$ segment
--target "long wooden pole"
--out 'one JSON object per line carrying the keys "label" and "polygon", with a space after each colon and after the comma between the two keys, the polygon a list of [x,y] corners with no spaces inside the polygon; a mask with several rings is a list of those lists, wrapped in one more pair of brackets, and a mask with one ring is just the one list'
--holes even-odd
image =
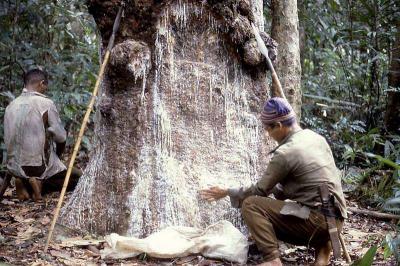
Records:
{"label": "long wooden pole", "polygon": [[263,40],[262,39],[256,26],[252,23],[253,35],[254,33],[259,48],[261,53],[263,54],[267,61],[267,65],[269,69],[271,72],[273,82],[275,83],[278,88],[278,95],[274,95],[286,99],[285,95],[283,91],[282,86],[276,72],[274,67],[270,59],[268,54],[268,50]]}
{"label": "long wooden pole", "polygon": [[343,253],[346,261],[349,265],[352,261],[349,254],[347,249],[346,246],[345,242],[341,233],[339,233],[339,239],[343,249]]}
{"label": "long wooden pole", "polygon": [[58,218],[61,207],[65,194],[69,181],[72,170],[77,154],[78,153],[84,132],[96,99],[100,85],[102,79],[107,65],[109,60],[111,50],[114,44],[115,36],[118,30],[122,13],[123,7],[122,4],[119,10],[113,26],[113,31],[109,41],[105,55],[101,66],[99,72],[92,95],[80,129],[78,137],[74,147],[73,151],[65,178],[58,202],[57,206],[54,212],[54,216],[48,233],[48,237],[45,245],[44,252],[47,252],[49,244],[51,240],[55,225]]}

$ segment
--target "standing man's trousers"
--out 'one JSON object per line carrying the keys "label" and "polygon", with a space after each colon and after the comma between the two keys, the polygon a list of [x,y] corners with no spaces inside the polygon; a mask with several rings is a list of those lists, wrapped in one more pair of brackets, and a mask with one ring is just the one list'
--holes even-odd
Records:
{"label": "standing man's trousers", "polygon": [[[252,196],[245,199],[242,205],[242,215],[248,227],[250,232],[256,243],[259,250],[265,254],[265,260],[269,261],[280,257],[278,246],[278,239],[296,245],[301,245],[319,248],[318,247],[326,244],[330,240],[328,231],[328,227],[324,215],[316,210],[312,210],[308,219],[302,219],[296,216],[279,214],[285,203],[284,201],[277,200],[270,198],[258,196]],[[343,219],[337,219],[338,232],[342,231]]]}

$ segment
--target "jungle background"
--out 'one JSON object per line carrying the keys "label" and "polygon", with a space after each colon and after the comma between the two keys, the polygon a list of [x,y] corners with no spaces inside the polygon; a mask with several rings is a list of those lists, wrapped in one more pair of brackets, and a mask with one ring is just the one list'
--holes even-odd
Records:
{"label": "jungle background", "polygon": [[[345,189],[348,195],[362,206],[385,212],[400,213],[400,65],[400,2],[393,0],[298,0],[298,11],[300,26],[300,43],[302,70],[302,107],[301,122],[303,127],[312,129],[325,136],[332,148],[338,166],[341,170]],[[99,67],[99,39],[95,24],[83,1],[39,0],[2,0],[0,4],[0,120],[2,121],[6,105],[19,94],[23,87],[23,72],[39,66],[47,71],[50,77],[49,96],[55,101],[68,134],[67,146],[71,149],[79,128]],[[385,249],[385,258],[392,256],[399,260],[400,235],[387,235],[385,240],[378,244]],[[90,123],[78,159],[78,164],[84,165],[91,146],[92,123]],[[0,171],[0,176],[5,174],[3,132],[3,123],[0,123]],[[266,21],[266,32],[269,31],[271,20],[271,1],[264,1],[264,13]]]}

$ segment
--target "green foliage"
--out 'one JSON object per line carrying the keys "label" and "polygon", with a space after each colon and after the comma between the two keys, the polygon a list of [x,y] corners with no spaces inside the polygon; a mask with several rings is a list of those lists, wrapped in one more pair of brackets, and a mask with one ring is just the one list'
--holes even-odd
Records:
{"label": "green foliage", "polygon": [[400,237],[398,234],[397,236],[393,238],[391,235],[387,235],[385,240],[384,243],[384,259],[386,259],[393,255],[398,263],[400,262]]}
{"label": "green foliage", "polygon": [[352,266],[371,266],[373,262],[374,258],[378,248],[377,246],[372,246],[361,259],[358,260],[353,263]]}
{"label": "green foliage", "polygon": [[387,91],[391,90],[388,84],[388,75],[395,37],[399,30],[400,5],[396,0],[364,0],[360,1],[342,0],[334,0],[318,1],[304,0],[299,2],[299,16],[301,32],[303,37],[302,55],[303,87],[304,95],[302,113],[302,122],[304,126],[311,128],[324,135],[331,146],[339,168],[345,169],[355,166],[364,169],[361,174],[355,177],[363,196],[380,203],[393,196],[398,186],[398,176],[393,175],[400,162],[400,137],[391,135],[384,131],[383,119],[388,99]]}
{"label": "green foliage", "polygon": [[[364,133],[353,126],[359,126],[361,130],[368,130],[382,126],[382,116],[386,106],[388,85],[387,77],[391,53],[391,49],[397,30],[394,22],[400,14],[400,7],[398,2],[393,0],[377,0],[353,1],[347,0],[325,1],[315,1],[303,0],[299,6],[300,25],[304,31],[304,45],[302,51],[303,90],[305,94],[303,114],[305,124],[313,128],[328,128],[331,133],[340,137],[346,134],[355,132]],[[343,145],[340,140],[334,149]],[[315,97],[325,97],[319,101]],[[336,150],[336,156],[342,152]],[[335,98],[335,102],[328,100]],[[327,114],[323,117],[321,113]],[[318,119],[314,119],[317,114]]]}
{"label": "green foliage", "polygon": [[[394,90],[388,83],[389,66],[392,56],[395,37],[399,33],[400,3],[394,0],[363,0],[359,1],[343,0],[332,0],[320,1],[304,0],[299,2],[299,19],[304,38],[304,44],[302,51],[303,90],[304,94],[302,111],[303,125],[313,129],[325,136],[330,144],[339,167],[344,170],[353,167],[363,170],[354,175],[344,175],[344,182],[358,185],[354,195],[370,204],[378,204],[387,212],[400,213],[400,136],[388,134],[384,129],[383,118],[389,98],[388,91]],[[400,236],[393,238],[387,237],[385,247],[385,259],[393,254],[399,263]],[[377,247],[372,247],[362,259],[352,265],[371,265]]]}
{"label": "green foliage", "polygon": [[[70,144],[74,133],[79,125],[90,94],[89,92],[94,85],[98,66],[98,46],[94,21],[87,11],[83,1],[74,0],[70,1],[28,0],[14,0],[12,1],[4,1],[0,3],[0,62],[0,120],[3,121],[4,109],[13,97],[19,95],[23,87],[23,73],[33,68],[43,68],[49,75],[50,80],[48,94],[56,104],[69,135],[68,143]],[[2,152],[4,151],[2,122],[0,128],[0,140]]]}

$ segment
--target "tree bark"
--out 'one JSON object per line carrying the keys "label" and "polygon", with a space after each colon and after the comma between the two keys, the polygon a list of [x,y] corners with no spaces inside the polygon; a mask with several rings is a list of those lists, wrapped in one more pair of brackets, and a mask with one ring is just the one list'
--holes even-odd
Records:
{"label": "tree bark", "polygon": [[[225,218],[240,226],[241,222],[239,211],[231,209],[228,199],[210,205],[199,198],[197,190],[213,185],[228,187],[247,185],[260,178],[266,166],[268,150],[273,146],[271,140],[265,139],[261,124],[258,118],[260,109],[267,96],[266,69],[264,60],[254,43],[250,23],[257,21],[249,0],[167,1],[142,0],[133,2],[126,6],[125,13],[110,59],[110,65],[103,80],[96,111],[94,149],[91,153],[89,163],[77,187],[61,213],[61,223],[71,228],[102,234],[113,232],[128,235],[144,236],[167,225],[179,225],[203,227]],[[89,10],[93,15],[99,28],[105,48],[120,1],[89,0]]]}
{"label": "tree bark", "polygon": [[[276,65],[276,70],[286,96],[300,119],[301,115],[301,64],[300,57],[299,34],[299,24],[297,8],[297,0],[292,0],[282,1],[276,0],[272,0],[272,22],[271,37],[278,42],[278,54],[279,54]],[[273,83],[273,90],[276,91],[275,86]]]}
{"label": "tree bark", "polygon": [[397,35],[393,47],[393,52],[389,72],[389,78],[388,83],[390,91],[388,92],[388,96],[386,112],[385,117],[385,125],[388,131],[395,133],[400,134],[400,20],[397,25]]}

